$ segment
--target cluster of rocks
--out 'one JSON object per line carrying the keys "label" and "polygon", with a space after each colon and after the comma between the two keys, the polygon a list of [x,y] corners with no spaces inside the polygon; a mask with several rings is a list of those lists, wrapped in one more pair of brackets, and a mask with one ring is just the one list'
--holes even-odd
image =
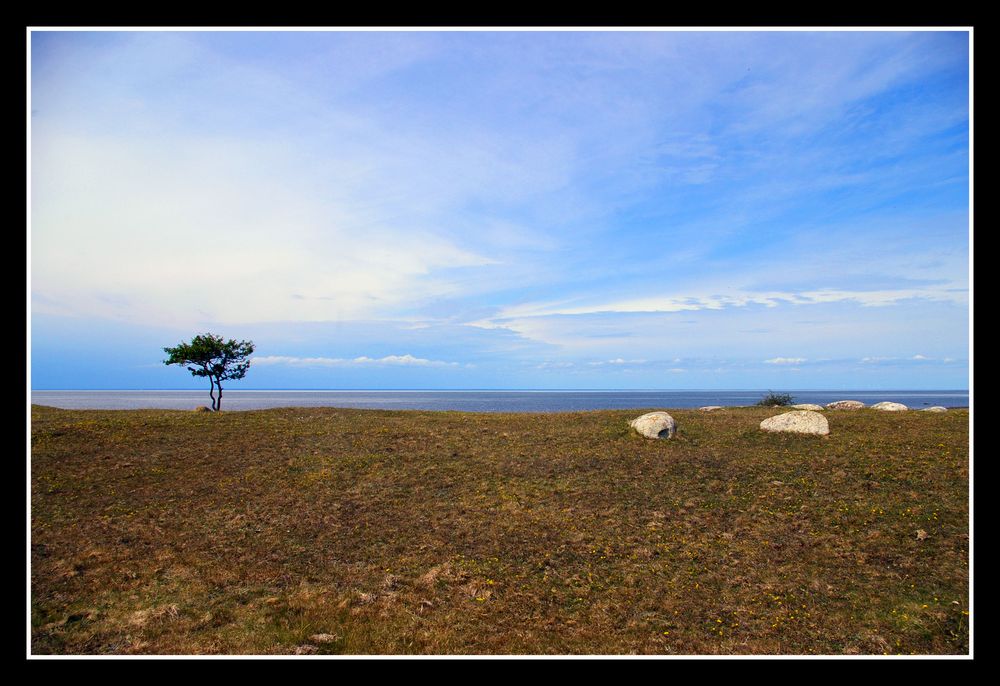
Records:
{"label": "cluster of rocks", "polygon": [[[789,406],[793,410],[766,419],[760,423],[760,429],[769,432],[789,432],[824,436],[829,434],[829,426],[826,417],[819,412],[826,410],[858,410],[866,407],[863,402],[855,400],[839,400],[822,406],[815,404],[800,404]],[[658,411],[645,414],[631,421],[629,425],[644,437],[657,439],[674,437],[676,430],[676,421],[666,412]],[[875,410],[895,412],[910,410],[906,405],[894,402],[879,402],[870,407]],[[946,412],[947,408],[940,406],[934,406],[922,409],[928,412]],[[706,412],[724,409],[722,406],[704,406],[697,409]]]}

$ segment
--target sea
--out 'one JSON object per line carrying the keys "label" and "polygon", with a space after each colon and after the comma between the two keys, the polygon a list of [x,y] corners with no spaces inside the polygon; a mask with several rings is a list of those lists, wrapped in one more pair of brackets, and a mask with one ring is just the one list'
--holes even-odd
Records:
{"label": "sea", "polygon": [[[292,407],[330,407],[393,410],[429,410],[498,413],[506,412],[568,412],[609,409],[687,409],[710,405],[729,407],[754,405],[767,394],[765,390],[433,390],[224,390],[222,410],[239,411]],[[30,403],[66,409],[166,409],[191,410],[202,405],[211,405],[208,391],[170,390],[32,390]],[[843,399],[858,400],[868,405],[883,401],[900,402],[914,409],[938,405],[950,408],[969,407],[969,392],[964,390],[792,390],[779,392],[791,394],[794,403],[824,404]]]}

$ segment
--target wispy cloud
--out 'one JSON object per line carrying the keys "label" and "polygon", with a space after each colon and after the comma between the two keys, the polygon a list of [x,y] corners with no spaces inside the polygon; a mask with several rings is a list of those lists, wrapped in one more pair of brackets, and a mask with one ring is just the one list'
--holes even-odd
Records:
{"label": "wispy cloud", "polygon": [[567,361],[545,361],[535,366],[536,369],[545,370],[564,370],[576,367],[576,363]]}
{"label": "wispy cloud", "polygon": [[946,363],[954,361],[954,358],[948,357],[937,358],[920,354],[915,354],[909,357],[895,356],[867,356],[861,359],[861,363],[872,364],[886,363],[907,364],[917,362],[939,362]]}
{"label": "wispy cloud", "polygon": [[600,366],[613,365],[617,366],[628,365],[642,365],[647,363],[647,360],[643,359],[638,359],[626,360],[621,357],[604,361],[596,361],[588,362],[588,365],[593,366]]}
{"label": "wispy cloud", "polygon": [[754,304],[777,308],[780,304],[803,305],[850,302],[869,307],[886,306],[910,299],[923,299],[935,301],[965,302],[965,292],[944,288],[910,288],[906,289],[862,291],[829,289],[797,292],[772,291],[737,295],[665,295],[637,299],[615,300],[576,305],[565,303],[530,303],[504,308],[492,319],[471,323],[482,326],[498,326],[500,322],[528,317],[565,316],[610,313],[643,313],[715,310],[744,307]]}
{"label": "wispy cloud", "polygon": [[804,358],[796,358],[777,357],[770,359],[763,361],[768,364],[787,365],[797,365],[805,362],[807,360]]}
{"label": "wispy cloud", "polygon": [[388,365],[434,367],[458,367],[461,363],[419,358],[408,354],[404,355],[391,355],[378,358],[372,358],[364,356],[348,359],[342,358],[318,357],[270,356],[261,356],[251,358],[252,363],[258,365],[285,365],[305,367],[332,367],[366,365]]}

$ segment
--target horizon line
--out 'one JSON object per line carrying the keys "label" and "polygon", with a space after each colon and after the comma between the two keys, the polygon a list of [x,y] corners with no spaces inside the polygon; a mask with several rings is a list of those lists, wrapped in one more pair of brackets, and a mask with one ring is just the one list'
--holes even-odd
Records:
{"label": "horizon line", "polygon": [[[375,388],[331,388],[325,389],[293,388],[222,389],[228,393],[253,392],[448,392],[748,392],[773,391],[774,388],[755,388],[548,388],[399,388],[395,389]],[[845,392],[849,391],[868,392],[951,392],[969,393],[970,389],[954,388],[787,388],[778,390],[802,392]],[[203,389],[152,388],[131,389],[119,388],[89,388],[41,389],[31,388],[31,392],[203,392]]]}

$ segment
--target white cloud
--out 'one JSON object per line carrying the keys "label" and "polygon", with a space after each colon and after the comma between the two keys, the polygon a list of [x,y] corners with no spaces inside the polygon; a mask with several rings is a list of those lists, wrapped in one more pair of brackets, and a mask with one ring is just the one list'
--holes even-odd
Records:
{"label": "white cloud", "polygon": [[459,362],[450,362],[420,358],[405,353],[405,355],[391,355],[380,358],[373,358],[362,356],[350,359],[344,358],[313,357],[273,356],[263,356],[251,358],[252,363],[259,365],[282,365],[312,367],[323,366],[329,367],[363,365],[386,365],[446,367],[459,366]]}
{"label": "white cloud", "polygon": [[[766,326],[756,325],[766,334],[758,339],[763,342],[781,330],[806,346],[816,346],[816,335],[837,336],[842,350],[847,339],[857,339],[859,329],[856,321],[865,320],[870,330],[877,331],[889,321],[906,321],[911,328],[919,324],[901,311],[915,307],[915,303],[940,303],[944,305],[967,305],[969,294],[950,280],[939,284],[924,287],[857,291],[823,289],[795,291],[791,290],[743,291],[732,287],[729,294],[683,294],[655,296],[633,299],[610,299],[582,298],[522,303],[501,308],[498,312],[468,325],[486,329],[506,329],[528,339],[580,352],[600,355],[599,348],[618,353],[623,345],[631,347],[630,353],[636,356],[654,354],[653,332],[666,336],[670,352],[683,353],[689,348],[688,342],[720,335],[724,329],[731,334],[714,313],[726,312],[732,320],[767,322]],[[823,328],[816,327],[808,331],[794,325],[795,317],[809,316],[814,308],[830,323]],[[668,327],[666,316],[700,312],[698,328],[684,329],[683,337],[677,319]],[[901,308],[888,317],[874,313],[853,315],[851,320],[844,320],[843,307],[850,307],[868,311],[890,306]],[[742,346],[756,345],[758,341],[744,336]]]}
{"label": "white cloud", "polygon": [[544,370],[553,369],[567,369],[575,366],[575,363],[571,362],[550,362],[546,361],[536,365],[536,369]]}
{"label": "white cloud", "polygon": [[714,294],[666,295],[574,305],[569,302],[526,303],[505,308],[488,321],[473,323],[480,326],[502,326],[505,320],[533,317],[579,315],[614,313],[643,313],[718,310],[756,304],[772,308],[784,304],[804,305],[849,302],[871,307],[891,305],[912,298],[921,298],[936,301],[965,302],[965,293],[946,287],[955,285],[950,283],[939,287],[852,291],[827,289],[804,291],[774,291],[729,295]]}
{"label": "white cloud", "polygon": [[[865,357],[860,360],[863,363],[899,362],[912,361],[935,361],[934,357],[926,356],[922,354],[916,354],[908,358],[906,358],[891,356],[877,356]],[[943,362],[948,362],[953,360],[947,357],[942,359]]]}
{"label": "white cloud", "polygon": [[[438,271],[494,264],[493,258],[471,252],[416,218],[391,217],[368,210],[364,199],[333,191],[325,198],[307,190],[313,181],[294,173],[295,157],[268,146],[225,140],[151,142],[49,135],[36,142],[33,153],[32,290],[68,312],[161,323],[339,320],[368,317],[463,292],[461,285],[438,276]],[[350,171],[343,165],[324,174],[332,185],[339,184]],[[271,173],[276,169],[289,169],[279,182]]]}
{"label": "white cloud", "polygon": [[771,359],[766,360],[763,362],[770,364],[777,364],[781,365],[790,364],[800,364],[806,361],[806,358],[794,358],[776,357]]}
{"label": "white cloud", "polygon": [[593,366],[620,365],[639,365],[646,364],[648,360],[642,359],[638,359],[626,360],[621,357],[605,361],[600,361],[588,362],[588,365]]}

